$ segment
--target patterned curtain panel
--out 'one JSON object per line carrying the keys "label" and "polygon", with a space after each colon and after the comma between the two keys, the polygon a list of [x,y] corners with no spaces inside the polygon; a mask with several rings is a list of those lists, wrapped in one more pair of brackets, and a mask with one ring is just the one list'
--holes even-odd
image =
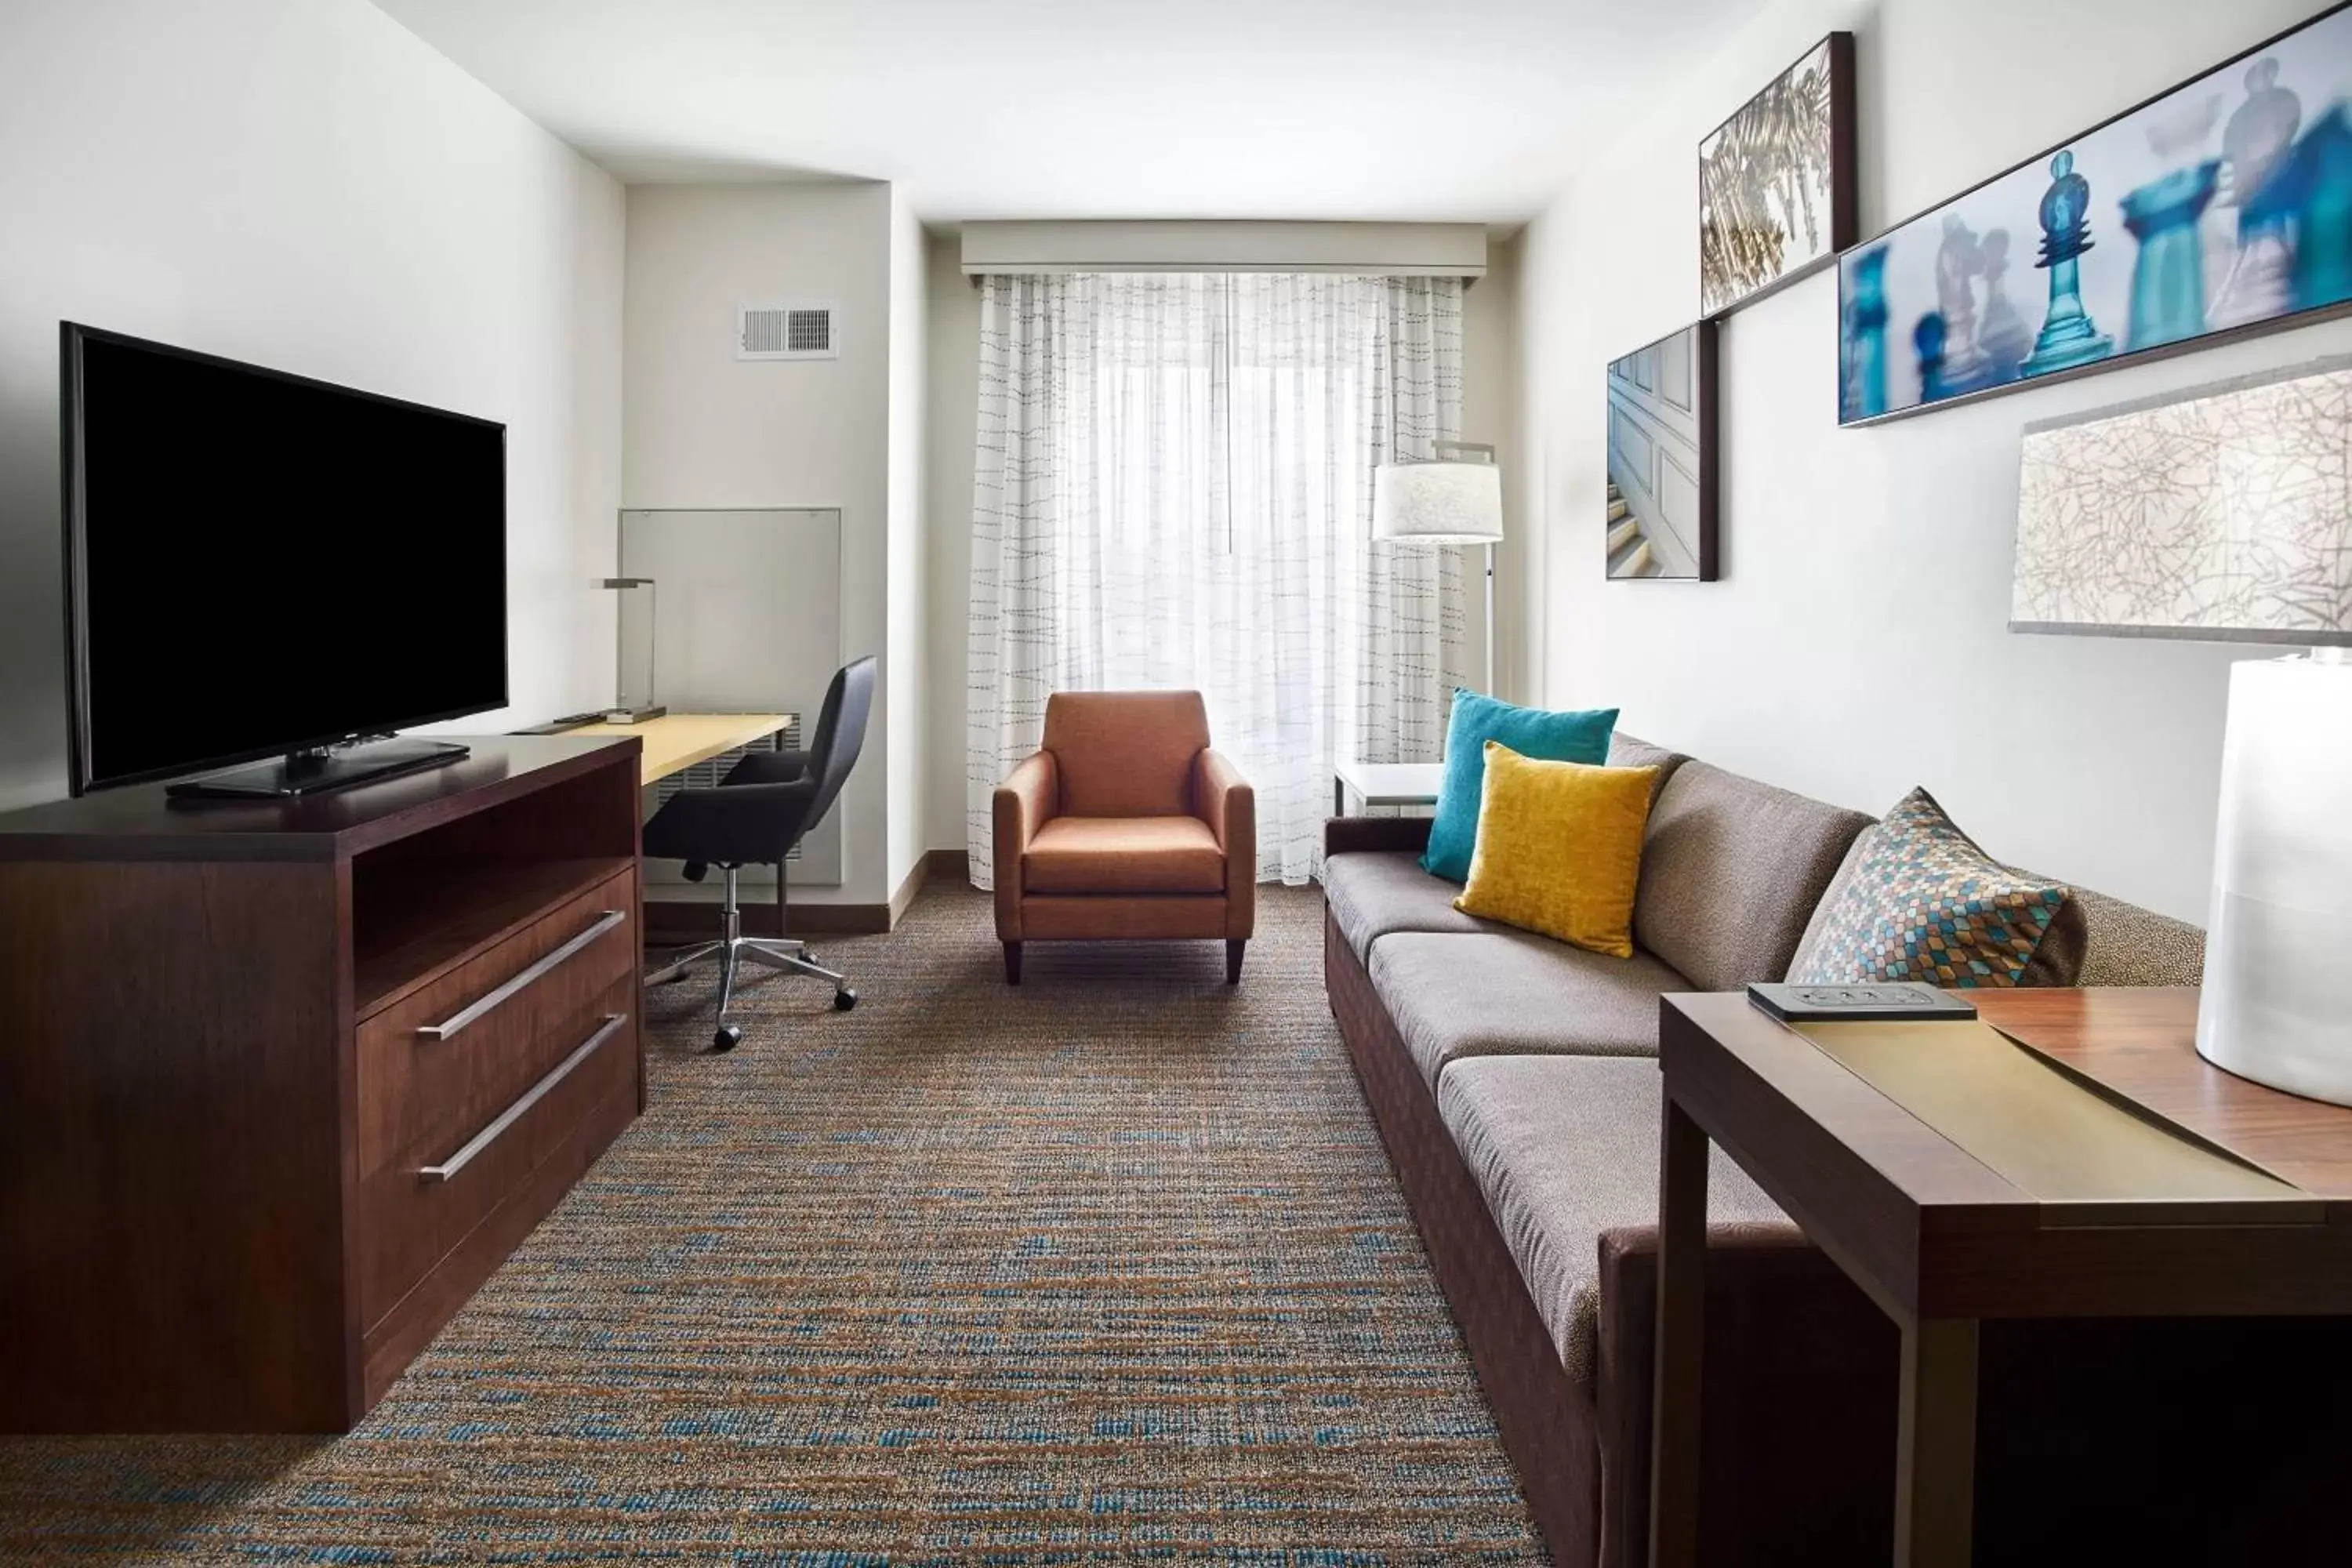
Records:
{"label": "patterned curtain panel", "polygon": [[1462,285],[1459,280],[1268,274],[990,276],[984,283],[971,566],[969,685],[968,846],[975,879],[989,877],[992,788],[1039,742],[1046,697],[1061,689],[1196,688],[1204,692],[1216,745],[1233,757],[1257,790],[1261,879],[1302,884],[1317,873],[1336,759],[1436,760],[1450,692],[1462,677],[1465,617],[1458,549],[1371,541],[1371,471],[1382,460],[1432,457],[1433,443],[1460,435]]}

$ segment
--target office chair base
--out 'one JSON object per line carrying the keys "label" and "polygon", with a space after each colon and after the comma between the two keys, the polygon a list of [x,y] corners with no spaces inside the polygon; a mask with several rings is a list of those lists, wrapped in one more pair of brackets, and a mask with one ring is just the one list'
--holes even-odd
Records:
{"label": "office chair base", "polygon": [[843,974],[816,963],[806,943],[794,939],[761,938],[736,934],[718,941],[702,943],[671,955],[645,977],[646,985],[670,984],[684,979],[691,968],[716,957],[720,970],[719,1024],[712,1048],[714,1054],[730,1050],[741,1042],[742,1031],[728,1019],[740,967],[745,961],[784,973],[827,980],[835,985],[834,1009],[845,1012],[854,1009],[860,997]]}

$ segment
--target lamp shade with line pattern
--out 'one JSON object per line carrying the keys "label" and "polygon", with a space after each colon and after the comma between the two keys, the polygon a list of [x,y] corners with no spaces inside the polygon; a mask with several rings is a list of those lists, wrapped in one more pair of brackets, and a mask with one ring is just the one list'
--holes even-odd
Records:
{"label": "lamp shade with line pattern", "polygon": [[2176,637],[2307,646],[2352,646],[2352,360],[2253,378],[2028,427],[2023,439],[2011,625],[2013,630]]}

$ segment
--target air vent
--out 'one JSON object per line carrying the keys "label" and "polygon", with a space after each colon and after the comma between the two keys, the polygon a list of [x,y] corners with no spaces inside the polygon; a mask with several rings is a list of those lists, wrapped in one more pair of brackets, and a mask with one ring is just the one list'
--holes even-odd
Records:
{"label": "air vent", "polygon": [[738,310],[737,359],[751,361],[793,360],[837,358],[839,353],[834,309],[829,304],[795,304],[744,305]]}

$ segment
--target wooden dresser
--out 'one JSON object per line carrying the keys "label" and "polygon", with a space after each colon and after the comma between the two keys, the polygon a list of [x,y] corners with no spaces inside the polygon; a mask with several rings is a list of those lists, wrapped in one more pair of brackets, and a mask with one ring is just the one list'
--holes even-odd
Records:
{"label": "wooden dresser", "polygon": [[476,739],[468,759],[439,770],[293,803],[169,803],[159,787],[109,792],[0,816],[0,1431],[343,1431],[354,1422],[643,1108],[638,741],[557,736]]}

